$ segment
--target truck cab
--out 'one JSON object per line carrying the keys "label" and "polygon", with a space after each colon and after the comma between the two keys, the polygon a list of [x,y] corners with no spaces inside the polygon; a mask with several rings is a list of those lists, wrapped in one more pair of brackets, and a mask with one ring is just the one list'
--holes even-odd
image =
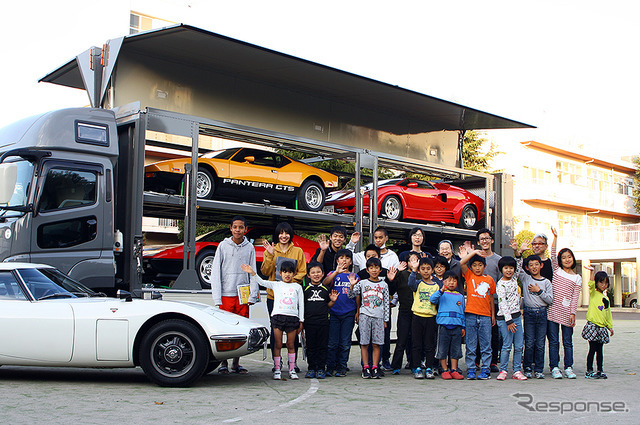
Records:
{"label": "truck cab", "polygon": [[0,261],[45,263],[54,266],[93,289],[106,290],[115,289],[116,275],[116,262],[114,252],[114,239],[117,234],[114,219],[115,192],[114,188],[118,162],[118,132],[114,112],[102,109],[74,108],[45,113],[22,120],[0,130]]}

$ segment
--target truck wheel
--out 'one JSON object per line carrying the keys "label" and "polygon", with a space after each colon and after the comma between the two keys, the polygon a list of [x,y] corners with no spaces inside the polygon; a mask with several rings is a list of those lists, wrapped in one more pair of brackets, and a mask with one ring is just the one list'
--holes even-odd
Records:
{"label": "truck wheel", "polygon": [[632,300],[629,305],[632,308],[637,308],[637,300]]}
{"label": "truck wheel", "polygon": [[206,199],[212,199],[215,191],[215,180],[213,176],[210,171],[203,167],[199,167],[197,174],[196,181],[196,194],[197,198]]}
{"label": "truck wheel", "polygon": [[395,196],[389,196],[384,199],[381,209],[381,214],[387,218],[393,220],[398,220],[402,219],[402,204],[399,198]]}
{"label": "truck wheel", "polygon": [[150,328],[142,338],[139,355],[141,367],[149,379],[160,386],[175,387],[185,387],[189,386],[203,375],[209,363],[209,349],[207,340],[202,332],[195,325],[183,320],[172,319],[160,322]]}
{"label": "truck wheel", "polygon": [[215,251],[209,249],[199,252],[196,258],[195,264],[197,273],[202,289],[211,289],[211,269],[214,259]]}
{"label": "truck wheel", "polygon": [[475,209],[472,205],[466,205],[462,211],[459,226],[465,229],[472,229],[476,226],[477,222],[477,213]]}
{"label": "truck wheel", "polygon": [[325,200],[325,193],[322,187],[316,181],[308,180],[300,187],[298,194],[298,204],[301,209],[311,211],[319,211],[323,208]]}

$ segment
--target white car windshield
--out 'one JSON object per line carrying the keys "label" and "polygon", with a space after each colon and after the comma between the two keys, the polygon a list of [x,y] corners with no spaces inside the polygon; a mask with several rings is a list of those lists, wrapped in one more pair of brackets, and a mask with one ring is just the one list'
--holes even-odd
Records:
{"label": "white car windshield", "polygon": [[35,300],[41,300],[59,298],[75,298],[76,296],[54,282],[51,278],[44,274],[40,270],[33,268],[25,268],[23,269],[19,269],[18,272]]}

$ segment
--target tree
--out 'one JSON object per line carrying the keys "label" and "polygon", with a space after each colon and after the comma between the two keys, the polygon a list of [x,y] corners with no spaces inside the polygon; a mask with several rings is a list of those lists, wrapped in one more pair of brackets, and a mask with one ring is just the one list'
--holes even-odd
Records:
{"label": "tree", "polygon": [[633,157],[633,163],[635,164],[636,168],[633,180],[634,182],[634,186],[632,194],[634,198],[634,205],[636,212],[640,213],[640,156]]}
{"label": "tree", "polygon": [[465,132],[463,143],[462,153],[464,169],[483,172],[491,172],[491,160],[499,154],[494,143],[490,142],[488,150],[484,151],[484,146],[489,140],[486,138],[484,133],[471,130]]}

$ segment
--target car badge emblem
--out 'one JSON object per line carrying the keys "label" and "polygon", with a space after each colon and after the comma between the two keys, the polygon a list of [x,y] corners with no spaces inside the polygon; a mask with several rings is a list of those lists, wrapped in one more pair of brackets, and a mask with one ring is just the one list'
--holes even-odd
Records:
{"label": "car badge emblem", "polygon": [[118,308],[110,308],[111,312],[114,313],[118,311]]}

